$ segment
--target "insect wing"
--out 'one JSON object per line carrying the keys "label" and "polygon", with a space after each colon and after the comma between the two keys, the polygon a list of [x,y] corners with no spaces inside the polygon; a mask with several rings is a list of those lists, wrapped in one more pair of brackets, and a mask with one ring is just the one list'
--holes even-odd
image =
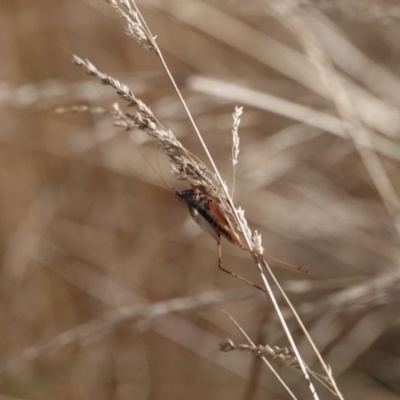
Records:
{"label": "insect wing", "polygon": [[214,201],[210,201],[208,204],[208,208],[211,215],[221,224],[227,227],[227,228],[231,228],[231,226],[225,214],[219,205]]}
{"label": "insect wing", "polygon": [[242,245],[239,237],[234,230],[231,225],[225,214],[219,205],[215,201],[211,201],[208,205],[209,212],[218,224],[219,226],[219,233],[232,243]]}

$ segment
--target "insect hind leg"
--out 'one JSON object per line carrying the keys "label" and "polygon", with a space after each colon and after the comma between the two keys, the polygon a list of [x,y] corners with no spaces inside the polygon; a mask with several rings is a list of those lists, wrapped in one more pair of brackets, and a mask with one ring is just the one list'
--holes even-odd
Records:
{"label": "insect hind leg", "polygon": [[270,300],[270,297],[269,292],[265,289],[242,277],[222,267],[222,257],[221,244],[222,243],[218,242],[218,268],[224,272],[244,282],[249,285],[254,287],[259,290],[263,291]]}

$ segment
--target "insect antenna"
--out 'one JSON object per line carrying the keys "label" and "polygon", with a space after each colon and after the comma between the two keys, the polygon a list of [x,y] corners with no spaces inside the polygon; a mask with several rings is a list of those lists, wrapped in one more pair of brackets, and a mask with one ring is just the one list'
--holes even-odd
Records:
{"label": "insect antenna", "polygon": [[238,246],[243,250],[249,252],[258,257],[262,259],[266,258],[274,261],[278,263],[286,266],[303,273],[306,274],[313,274],[313,272],[302,268],[296,265],[289,263],[277,258],[267,255],[255,252],[255,251],[248,249],[243,246]]}
{"label": "insect antenna", "polygon": [[[135,141],[132,137],[132,135],[130,135],[130,137],[135,146],[145,161],[152,170],[162,181],[167,188],[171,190],[175,193],[177,193],[177,190],[170,185],[165,179],[161,171],[161,169],[160,165],[159,165],[160,171],[157,171],[153,166],[145,155],[140,147]],[[158,164],[159,164],[159,160],[157,156],[157,160]]]}
{"label": "insect antenna", "polygon": [[302,268],[293,264],[289,263],[284,261],[267,255],[264,255],[261,257],[266,258],[275,261],[283,265],[287,266],[300,272],[306,274],[313,274],[313,272]]}

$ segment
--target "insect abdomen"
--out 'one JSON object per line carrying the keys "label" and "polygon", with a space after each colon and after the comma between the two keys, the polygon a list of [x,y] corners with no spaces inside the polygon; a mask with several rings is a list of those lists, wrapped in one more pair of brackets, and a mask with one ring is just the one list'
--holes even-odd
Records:
{"label": "insect abdomen", "polygon": [[218,235],[222,235],[224,237],[229,241],[232,243],[239,244],[241,243],[240,240],[236,234],[230,226],[226,226],[226,225],[220,222],[215,218],[206,210],[200,207],[196,207],[197,212],[208,222],[217,233]]}
{"label": "insect abdomen", "polygon": [[200,227],[212,236],[218,241],[220,236],[224,237],[233,244],[241,245],[240,239],[232,227],[231,227],[227,218],[222,210],[215,201],[211,199],[208,195],[199,192],[192,189],[188,189],[180,192],[176,192],[176,197],[188,207],[193,218]]}

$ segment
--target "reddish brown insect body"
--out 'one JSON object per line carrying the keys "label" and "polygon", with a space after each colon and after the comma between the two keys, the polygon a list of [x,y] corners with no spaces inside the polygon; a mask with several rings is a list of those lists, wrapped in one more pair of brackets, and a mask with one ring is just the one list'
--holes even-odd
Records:
{"label": "reddish brown insect body", "polygon": [[238,235],[232,226],[218,202],[209,195],[197,189],[193,188],[180,191],[175,190],[175,194],[178,199],[187,206],[191,215],[194,220],[204,231],[208,233],[217,241],[218,247],[218,267],[223,271],[264,292],[269,296],[268,292],[259,286],[236,274],[222,267],[221,241],[220,240],[221,236],[225,237],[228,241],[234,244],[258,257],[265,263],[263,257],[267,257],[304,273],[310,272],[301,268],[269,256],[264,256],[244,247]]}
{"label": "reddish brown insect body", "polygon": [[230,242],[244,249],[241,241],[222,209],[215,200],[208,195],[196,189],[187,189],[180,192],[175,191],[175,194],[178,199],[187,206],[191,215],[194,220],[201,228],[212,236],[217,241],[218,247],[218,267],[223,271],[264,292],[269,296],[267,291],[244,278],[222,267],[222,259],[220,237],[223,236]]}

